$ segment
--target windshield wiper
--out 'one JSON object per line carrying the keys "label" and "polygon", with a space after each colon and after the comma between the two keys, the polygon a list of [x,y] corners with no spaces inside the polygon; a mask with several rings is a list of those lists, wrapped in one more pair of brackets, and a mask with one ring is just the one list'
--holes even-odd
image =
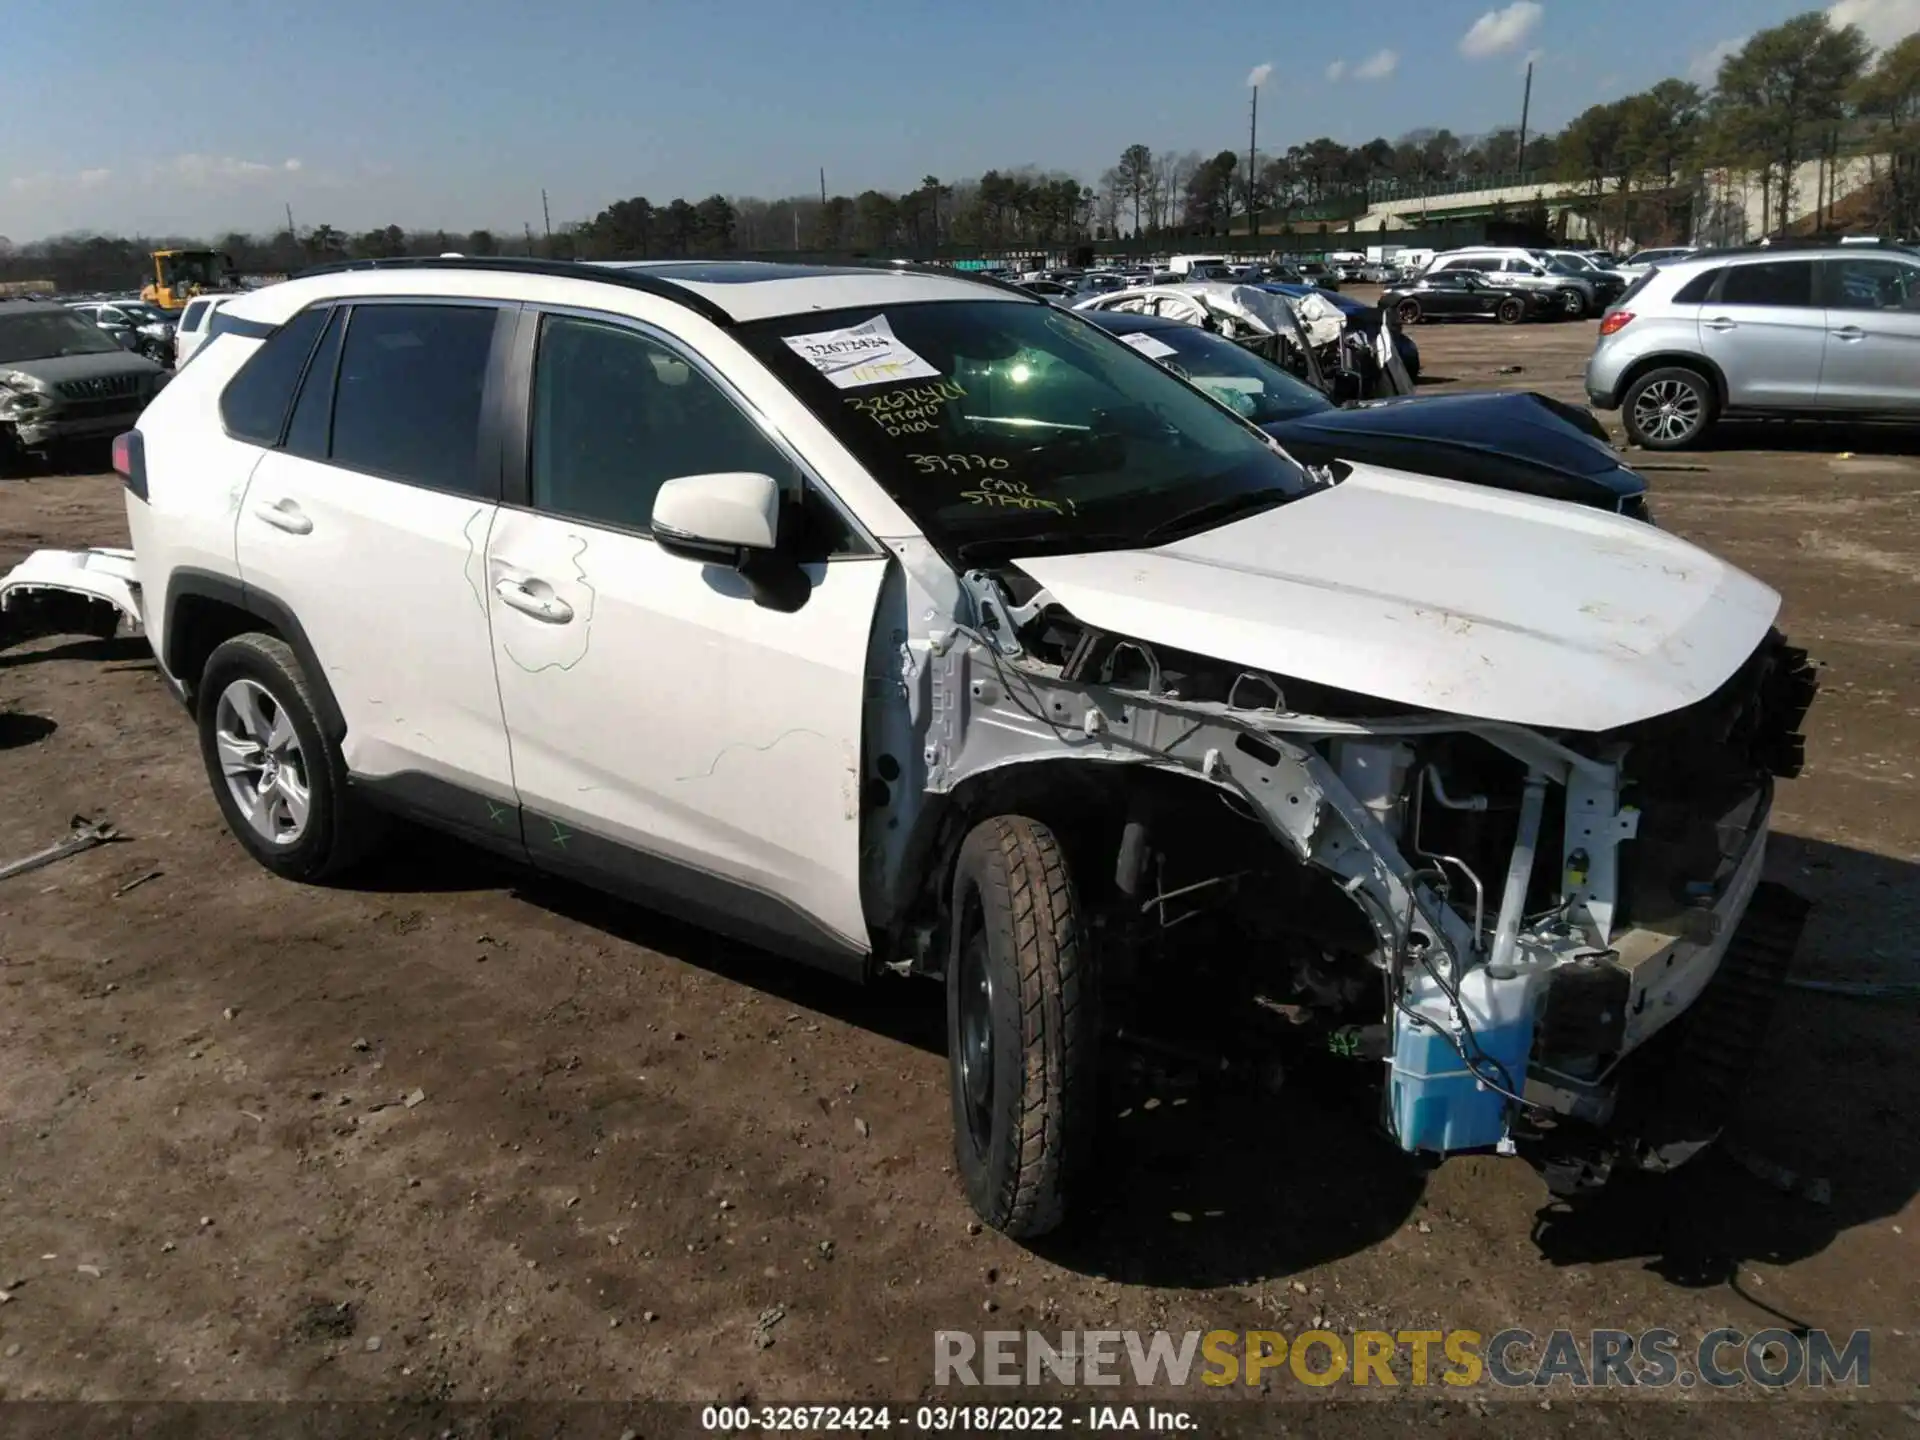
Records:
{"label": "windshield wiper", "polygon": [[1292,492],[1278,487],[1229,495],[1176,514],[1146,530],[1143,538],[1151,542],[1180,537],[1204,529],[1211,528],[1228,520],[1274,507],[1294,497]]}

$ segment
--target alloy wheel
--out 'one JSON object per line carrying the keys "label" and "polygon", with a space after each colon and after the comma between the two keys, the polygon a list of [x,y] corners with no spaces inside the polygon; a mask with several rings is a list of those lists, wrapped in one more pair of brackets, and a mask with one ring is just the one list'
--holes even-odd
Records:
{"label": "alloy wheel", "polygon": [[312,806],[306,759],[289,713],[259,682],[244,678],[233,680],[221,693],[215,711],[215,744],[231,798],[252,829],[267,842],[281,847],[296,844],[306,832]]}
{"label": "alloy wheel", "polygon": [[1682,380],[1661,380],[1644,387],[1634,399],[1633,416],[1636,428],[1648,438],[1665,443],[1673,443],[1685,439],[1701,425],[1704,414],[1704,403],[1699,391]]}

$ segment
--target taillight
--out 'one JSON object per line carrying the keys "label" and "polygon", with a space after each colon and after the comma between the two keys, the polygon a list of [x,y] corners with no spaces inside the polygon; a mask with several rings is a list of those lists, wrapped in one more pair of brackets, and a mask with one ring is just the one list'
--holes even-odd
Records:
{"label": "taillight", "polygon": [[137,429],[114,436],[111,451],[112,468],[123,480],[128,490],[139,499],[146,500],[148,496],[143,437]]}
{"label": "taillight", "polygon": [[1609,336],[1617,333],[1635,318],[1632,312],[1617,310],[1605,314],[1599,329],[1600,336]]}

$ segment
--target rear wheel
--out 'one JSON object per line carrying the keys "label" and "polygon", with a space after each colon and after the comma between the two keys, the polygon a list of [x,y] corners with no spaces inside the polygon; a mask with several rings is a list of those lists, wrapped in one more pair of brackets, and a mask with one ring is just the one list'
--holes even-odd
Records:
{"label": "rear wheel", "polygon": [[957,1166],[973,1208],[987,1224],[1015,1238],[1039,1236],[1060,1225],[1091,1146],[1095,1117],[1097,1017],[1093,978],[1079,902],[1060,844],[1049,826],[1011,814],[983,821],[965,838],[956,863],[952,895],[953,938],[946,974],[951,1098]]}
{"label": "rear wheel", "polygon": [[325,736],[308,682],[289,646],[275,636],[248,632],[220,644],[208,658],[198,691],[198,718],[203,758],[215,796],[232,833],[260,864],[288,879],[322,881],[344,871],[364,855],[382,828],[348,793],[346,765],[338,747]]}
{"label": "rear wheel", "polygon": [[1525,303],[1515,297],[1502,300],[1495,309],[1495,317],[1500,324],[1511,325],[1520,323],[1525,318],[1526,310]]}
{"label": "rear wheel", "polygon": [[1399,301],[1395,308],[1395,315],[1402,326],[1412,326],[1422,319],[1422,310],[1419,301],[1409,298]]}
{"label": "rear wheel", "polygon": [[1681,449],[1697,440],[1713,421],[1717,401],[1711,381],[1699,372],[1681,367],[1667,367],[1653,370],[1635,380],[1624,395],[1622,405],[1624,425],[1630,442],[1651,450]]}

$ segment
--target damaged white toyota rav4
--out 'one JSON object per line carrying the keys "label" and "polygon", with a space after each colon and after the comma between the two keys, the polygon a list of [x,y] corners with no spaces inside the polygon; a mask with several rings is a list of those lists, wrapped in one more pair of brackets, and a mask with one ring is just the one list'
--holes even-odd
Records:
{"label": "damaged white toyota rav4", "polygon": [[1270,438],[1128,345],[1046,302],[949,275],[722,263],[608,267],[451,259],[331,268],[232,300],[212,340],[119,445],[134,551],[36,555],[0,584],[0,603],[23,626],[81,593],[131,615],[195,716],[214,795],[241,844],[280,875],[319,881],[363,855],[390,811],[855,978],[887,972],[944,978],[958,1170],[981,1217],[1015,1236],[1058,1225],[1087,1173],[1102,1041],[1202,1004],[1213,1040],[1280,1058],[1303,1047],[1359,1057],[1379,1083],[1379,1124],[1408,1152],[1517,1151],[1566,1188],[1602,1180],[1611,1165],[1671,1166],[1707,1140],[1754,1047],[1796,918],[1755,898],[1775,776],[1796,774],[1813,671],[1775,631],[1776,593],[1670,533],[1586,508],[1360,466],[1302,469]]}

